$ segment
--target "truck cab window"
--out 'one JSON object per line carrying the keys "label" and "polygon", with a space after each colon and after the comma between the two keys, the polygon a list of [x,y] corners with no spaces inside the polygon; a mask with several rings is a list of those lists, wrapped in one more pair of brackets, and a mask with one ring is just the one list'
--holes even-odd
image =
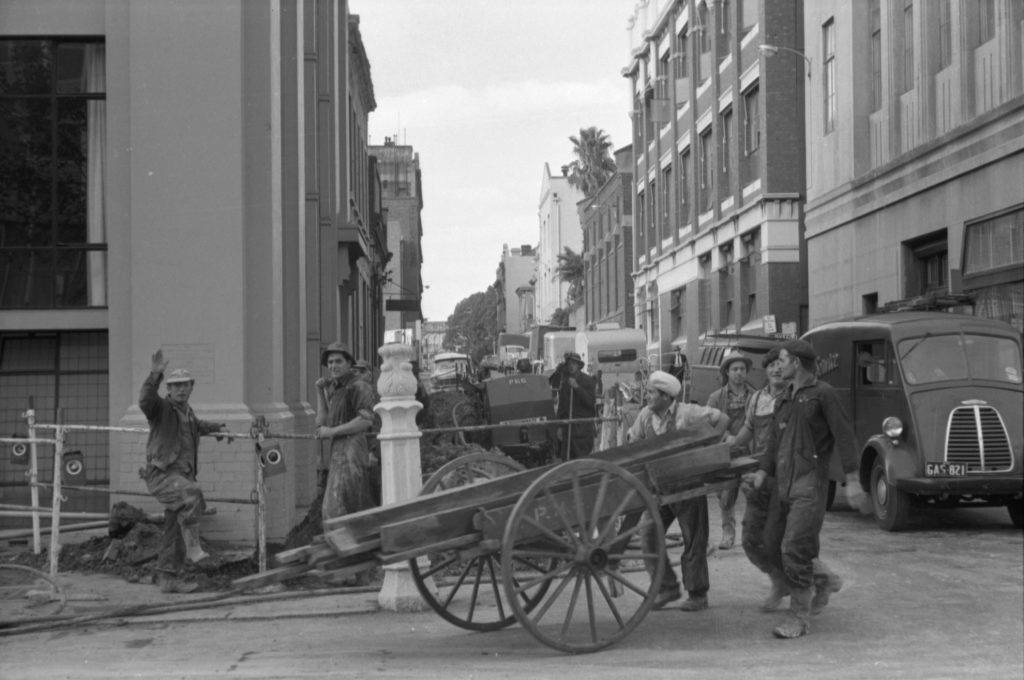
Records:
{"label": "truck cab window", "polygon": [[857,364],[857,381],[859,385],[883,385],[892,384],[892,373],[889,369],[889,361],[884,340],[878,340],[858,343],[856,348]]}

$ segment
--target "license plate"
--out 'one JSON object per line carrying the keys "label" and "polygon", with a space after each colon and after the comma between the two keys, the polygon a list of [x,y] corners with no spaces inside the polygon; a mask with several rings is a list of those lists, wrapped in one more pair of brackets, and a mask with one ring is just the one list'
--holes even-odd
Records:
{"label": "license plate", "polygon": [[967,476],[967,464],[939,463],[926,463],[926,464],[926,476],[931,477],[962,477]]}

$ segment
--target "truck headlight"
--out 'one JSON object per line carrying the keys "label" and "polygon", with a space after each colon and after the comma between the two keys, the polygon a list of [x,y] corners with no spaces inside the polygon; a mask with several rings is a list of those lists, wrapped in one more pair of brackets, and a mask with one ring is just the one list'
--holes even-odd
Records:
{"label": "truck headlight", "polygon": [[896,417],[888,417],[883,421],[882,428],[884,434],[891,439],[899,439],[903,433],[904,426],[901,420]]}

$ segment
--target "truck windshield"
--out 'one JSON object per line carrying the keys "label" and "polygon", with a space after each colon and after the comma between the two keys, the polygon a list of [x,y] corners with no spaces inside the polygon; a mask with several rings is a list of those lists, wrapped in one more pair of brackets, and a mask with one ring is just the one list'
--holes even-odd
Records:
{"label": "truck windshield", "polygon": [[1021,355],[1018,345],[1009,338],[972,334],[951,334],[947,335],[931,335],[903,340],[898,347],[905,379],[910,384],[919,384],[968,379],[992,380],[1018,384],[1022,382]]}

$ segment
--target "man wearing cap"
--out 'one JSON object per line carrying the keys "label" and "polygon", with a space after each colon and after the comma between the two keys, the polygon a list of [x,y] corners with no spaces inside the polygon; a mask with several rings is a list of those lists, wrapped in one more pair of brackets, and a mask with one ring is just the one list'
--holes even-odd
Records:
{"label": "man wearing cap", "polygon": [[161,399],[158,390],[168,363],[163,356],[161,348],[152,355],[152,369],[141,388],[139,406],[150,426],[146,447],[146,467],[138,470],[150,494],[164,506],[164,519],[156,566],[156,583],[164,593],[187,593],[195,590],[199,584],[180,578],[186,560],[196,564],[209,557],[200,544],[199,523],[205,509],[205,500],[196,479],[198,465],[197,454],[200,436],[227,430],[225,425],[199,419],[188,403],[195,381],[186,369],[175,369],[166,377],[167,395]]}
{"label": "man wearing cap", "polygon": [[852,505],[863,507],[864,494],[858,474],[859,460],[855,449],[853,428],[836,393],[830,385],[816,379],[816,352],[810,344],[801,340],[788,340],[780,348],[781,377],[791,383],[776,400],[770,434],[759,470],[744,476],[744,483],[757,491],[771,475],[776,479],[779,509],[774,529],[780,537],[780,562],[777,566],[783,574],[790,591],[790,609],[784,622],[773,630],[775,637],[796,638],[809,632],[810,615],[821,611],[827,603],[830,594],[839,590],[842,581],[830,571],[815,575],[815,561],[819,553],[819,538],[827,503],[828,475],[832,450],[836,450],[846,473],[847,493]]}
{"label": "man wearing cap", "polygon": [[[736,435],[743,425],[747,402],[756,390],[746,381],[752,363],[749,358],[737,352],[730,352],[723,358],[720,369],[724,385],[709,396],[707,406],[725,412],[729,419],[727,431],[729,435]],[[718,493],[722,525],[722,538],[718,547],[724,550],[733,548],[735,541],[735,505],[738,495],[738,489],[734,487]],[[732,455],[749,455],[749,446],[734,446]]]}
{"label": "man wearing cap", "polygon": [[[560,420],[571,419],[592,419],[596,417],[596,383],[592,377],[582,372],[584,362],[578,353],[570,352],[565,355],[563,372],[558,389],[556,417]],[[562,450],[566,460],[584,457],[592,453],[595,434],[594,422],[574,422],[561,426]]]}
{"label": "man wearing cap", "polygon": [[347,348],[338,341],[328,346],[321,354],[321,365],[327,368],[328,377],[321,377],[315,382],[317,390],[316,437],[331,441],[331,454],[321,513],[325,521],[333,518],[371,508],[376,506],[373,492],[370,449],[366,437],[374,422],[375,391],[369,383],[359,377],[355,369],[356,361]]}
{"label": "man wearing cap", "polygon": [[[720,410],[694,404],[678,402],[676,398],[681,390],[681,382],[668,373],[658,370],[650,374],[645,393],[646,405],[640,412],[627,434],[627,441],[633,442],[654,437],[668,432],[710,425],[720,434],[724,433],[728,420]],[[689,597],[681,606],[682,611],[699,611],[708,608],[709,577],[707,555],[709,531],[707,497],[699,497],[661,506],[660,511],[664,532],[677,519],[685,546],[681,561],[683,582]],[[678,580],[666,557],[664,576],[654,606],[660,608],[682,597]],[[636,524],[637,517],[626,516],[621,534]]]}

